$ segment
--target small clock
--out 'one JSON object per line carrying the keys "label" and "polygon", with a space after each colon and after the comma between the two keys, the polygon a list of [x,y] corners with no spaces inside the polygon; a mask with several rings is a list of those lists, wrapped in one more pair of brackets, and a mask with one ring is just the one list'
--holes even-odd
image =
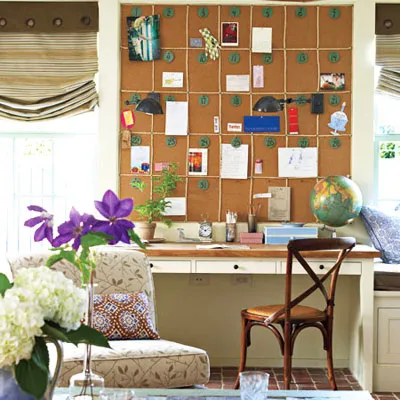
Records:
{"label": "small clock", "polygon": [[212,238],[212,222],[211,222],[204,221],[199,223],[199,235],[200,239],[206,239],[211,240]]}

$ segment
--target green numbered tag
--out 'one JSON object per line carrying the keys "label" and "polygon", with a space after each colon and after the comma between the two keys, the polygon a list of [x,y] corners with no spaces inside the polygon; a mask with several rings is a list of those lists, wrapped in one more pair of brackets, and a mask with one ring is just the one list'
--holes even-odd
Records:
{"label": "green numbered tag", "polygon": [[202,179],[198,181],[198,188],[201,190],[207,190],[209,188],[209,184],[207,180],[206,179]]}
{"label": "green numbered tag", "polygon": [[264,7],[262,11],[262,13],[265,18],[269,18],[272,17],[273,13],[273,9],[270,7]]}
{"label": "green numbered tag", "polygon": [[273,55],[270,53],[266,53],[268,54],[263,54],[262,57],[262,61],[266,64],[271,64],[273,61]]}
{"label": "green numbered tag", "polygon": [[329,61],[333,63],[335,63],[339,61],[340,60],[340,56],[338,52],[334,51],[332,51],[331,53],[330,51],[328,58],[329,56]]}
{"label": "green numbered tag", "polygon": [[142,15],[142,11],[140,7],[133,7],[131,10],[131,15],[134,17],[140,17]]}
{"label": "green numbered tag", "polygon": [[206,7],[202,7],[198,8],[198,9],[197,13],[200,18],[207,18],[209,14],[208,8]]}
{"label": "green numbered tag", "polygon": [[240,147],[242,143],[240,138],[238,137],[234,137],[231,141],[231,143],[232,147],[236,148]]}
{"label": "green numbered tag", "polygon": [[139,146],[141,143],[141,137],[139,136],[131,136],[131,146]]}
{"label": "green numbered tag", "polygon": [[174,53],[171,51],[166,51],[164,54],[163,58],[164,60],[165,61],[169,63],[173,61],[174,59]]}
{"label": "green numbered tag", "polygon": [[228,57],[230,63],[235,64],[239,63],[240,61],[240,57],[239,53],[233,52],[234,53],[230,53]]}
{"label": "green numbered tag", "polygon": [[164,9],[163,12],[164,17],[171,18],[173,17],[175,13],[173,8],[169,7],[168,7]]}
{"label": "green numbered tag", "polygon": [[176,138],[174,136],[170,136],[166,138],[166,145],[169,147],[175,147],[176,145]]}
{"label": "green numbered tag", "polygon": [[209,103],[209,97],[205,95],[200,95],[198,99],[198,103],[202,106],[207,106]]}
{"label": "green numbered tag", "polygon": [[175,101],[175,97],[172,95],[167,95],[165,99],[166,102],[171,101]]}
{"label": "green numbered tag", "polygon": [[241,105],[242,103],[242,101],[241,96],[237,95],[235,95],[231,97],[230,101],[232,106],[237,107]]}
{"label": "green numbered tag", "polygon": [[210,139],[208,137],[204,136],[199,139],[199,146],[202,148],[208,148],[210,144]]}
{"label": "green numbered tag", "polygon": [[303,18],[307,15],[307,11],[305,7],[298,7],[295,9],[295,13],[296,17]]}
{"label": "green numbered tag", "polygon": [[297,61],[299,64],[303,64],[308,62],[308,56],[307,54],[302,52],[297,55]]}
{"label": "green numbered tag", "polygon": [[296,97],[296,102],[299,106],[303,106],[307,103],[307,99],[305,95],[300,95]]}
{"label": "green numbered tag", "polygon": [[340,9],[336,8],[330,8],[329,12],[329,16],[333,19],[338,19],[340,16]]}
{"label": "green numbered tag", "polygon": [[264,145],[268,148],[274,148],[276,144],[276,142],[274,138],[272,137],[266,137],[264,141]]}
{"label": "green numbered tag", "polygon": [[197,56],[197,59],[200,64],[204,64],[207,63],[208,59],[208,58],[205,52],[201,53]]}
{"label": "green numbered tag", "polygon": [[341,140],[338,138],[333,138],[330,140],[330,144],[331,148],[336,149],[340,147],[341,145]]}
{"label": "green numbered tag", "polygon": [[130,96],[130,99],[125,101],[126,106],[127,105],[132,104],[136,104],[141,101],[141,96],[139,94],[135,93]]}
{"label": "green numbered tag", "polygon": [[230,16],[232,17],[236,17],[240,16],[240,8],[238,7],[231,7],[230,10]]}
{"label": "green numbered tag", "polygon": [[340,104],[341,100],[339,95],[332,95],[329,97],[329,101],[330,105],[336,106]]}
{"label": "green numbered tag", "polygon": [[307,138],[299,138],[298,143],[299,146],[303,148],[305,148],[309,146],[309,139]]}

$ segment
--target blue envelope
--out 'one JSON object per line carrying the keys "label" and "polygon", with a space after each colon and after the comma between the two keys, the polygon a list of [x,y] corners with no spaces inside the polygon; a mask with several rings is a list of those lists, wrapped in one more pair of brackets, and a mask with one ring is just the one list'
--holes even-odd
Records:
{"label": "blue envelope", "polygon": [[280,132],[280,116],[244,116],[244,132]]}

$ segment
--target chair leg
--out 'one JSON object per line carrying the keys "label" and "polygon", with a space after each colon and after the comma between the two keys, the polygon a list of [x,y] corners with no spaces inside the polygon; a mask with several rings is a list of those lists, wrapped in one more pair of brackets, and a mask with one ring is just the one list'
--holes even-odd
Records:
{"label": "chair leg", "polygon": [[248,339],[250,332],[249,333],[250,328],[248,326],[249,321],[244,317],[242,317],[241,339],[241,347],[240,362],[236,380],[235,383],[234,389],[238,389],[240,384],[240,372],[244,371],[245,370],[247,354],[247,349],[249,341]]}
{"label": "chair leg", "polygon": [[335,379],[333,364],[333,343],[332,336],[333,332],[332,327],[333,325],[332,320],[328,322],[327,337],[327,362],[328,376],[332,390],[337,390],[337,387]]}
{"label": "chair leg", "polygon": [[290,322],[285,322],[284,331],[284,386],[285,390],[290,390],[291,377],[292,361],[292,347],[291,332],[292,328]]}

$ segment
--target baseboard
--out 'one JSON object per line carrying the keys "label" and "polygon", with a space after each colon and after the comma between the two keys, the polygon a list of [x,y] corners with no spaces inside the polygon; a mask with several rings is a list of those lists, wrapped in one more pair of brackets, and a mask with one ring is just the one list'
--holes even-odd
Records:
{"label": "baseboard", "polygon": [[400,392],[400,382],[399,378],[400,374],[400,365],[395,365],[391,364],[389,365],[375,365],[374,368],[373,391],[376,392]]}
{"label": "baseboard", "polygon": [[[270,367],[272,368],[283,367],[283,358],[248,358],[246,366],[251,367]],[[292,364],[293,368],[326,368],[326,359],[293,359]],[[239,358],[228,358],[210,357],[210,362],[211,366],[219,367],[223,367],[232,366],[234,367],[239,365]],[[349,368],[349,359],[339,359],[334,361],[334,368]]]}

